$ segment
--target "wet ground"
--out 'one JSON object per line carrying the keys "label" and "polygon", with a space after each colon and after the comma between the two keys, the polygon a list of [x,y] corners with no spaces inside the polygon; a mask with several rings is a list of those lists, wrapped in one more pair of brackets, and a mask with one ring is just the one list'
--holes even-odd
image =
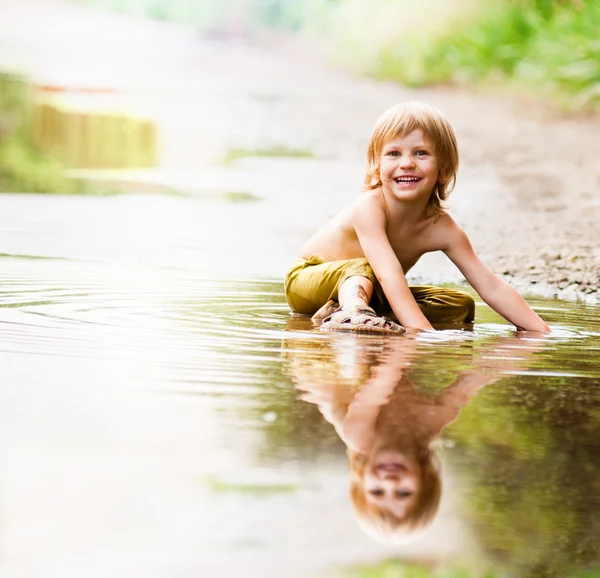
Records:
{"label": "wet ground", "polygon": [[[293,54],[199,40],[194,34],[148,25],[134,30],[159,36],[100,68],[118,40],[94,52],[91,21],[71,5],[84,59],[62,60],[69,47],[66,19],[37,31],[46,40],[43,64],[37,51],[18,50],[17,9],[0,23],[12,22],[0,53],[46,81],[132,83],[121,91],[160,121],[164,136],[161,166],[154,171],[118,176],[135,184],[136,194],[85,197],[0,195],[0,437],[2,444],[0,562],[3,577],[178,577],[234,575],[245,577],[425,576],[434,575],[550,576],[584,576],[600,567],[598,545],[600,417],[600,312],[590,305],[539,299],[530,302],[554,330],[550,338],[517,334],[479,301],[475,327],[452,328],[435,334],[391,339],[321,333],[305,319],[290,317],[283,295],[281,276],[305,238],[360,190],[361,156],[370,126],[381,109],[400,99],[420,97],[442,107],[458,127],[464,161],[452,208],[485,260],[527,288],[533,279],[567,295],[593,299],[597,277],[597,165],[592,166],[594,122],[548,119],[529,105],[446,92],[419,92],[349,79]],[[346,444],[335,430],[362,387],[389,422],[409,412],[417,430],[445,429],[432,445],[441,464],[442,500],[437,518],[426,533],[405,545],[382,545],[370,539],[358,525],[349,494],[350,476]],[[415,268],[414,279],[440,283],[460,281],[454,269],[434,256]],[[52,1],[47,17],[68,5]],[[146,67],[138,77],[129,74],[142,61]],[[97,28],[115,22],[99,18]]]}

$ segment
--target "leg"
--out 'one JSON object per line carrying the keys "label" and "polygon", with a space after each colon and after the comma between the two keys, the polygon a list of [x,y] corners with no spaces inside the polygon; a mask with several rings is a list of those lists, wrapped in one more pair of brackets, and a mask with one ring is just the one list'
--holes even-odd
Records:
{"label": "leg", "polygon": [[[390,332],[396,333],[405,331],[399,325],[386,318],[378,317],[374,310],[369,307],[369,300],[381,300],[379,293],[375,299],[374,293],[381,290],[376,288],[377,280],[366,258],[326,262],[316,255],[307,260],[299,258],[286,276],[285,283],[286,298],[292,310],[297,313],[312,315],[315,321],[325,321],[321,327],[323,330]],[[343,306],[336,310],[338,301]]]}
{"label": "leg", "polygon": [[338,291],[338,299],[340,306],[344,309],[367,309],[373,293],[374,287],[370,279],[360,276],[353,276],[348,278],[343,282]]}
{"label": "leg", "polygon": [[411,286],[410,289],[417,303],[429,321],[434,324],[455,323],[473,323],[475,315],[475,303],[472,297],[468,293],[459,290],[429,286]]}
{"label": "leg", "polygon": [[357,275],[346,278],[338,289],[337,302],[332,299],[323,305],[312,317],[313,321],[318,322],[330,316],[338,307],[338,302],[340,307],[345,310],[364,310],[369,308],[369,303],[374,289],[372,281],[365,277]]}
{"label": "leg", "polygon": [[369,278],[356,275],[347,278],[340,286],[338,293],[340,308],[327,317],[321,327],[323,330],[356,331],[391,333],[403,333],[404,329],[396,323],[389,319],[377,316],[375,312],[369,305],[374,289],[374,284]]}
{"label": "leg", "polygon": [[[374,283],[376,283],[376,278],[370,266],[365,258],[327,262],[314,255],[310,260],[298,259],[286,276],[285,285],[286,298],[292,310],[297,313],[313,315],[322,309],[326,310],[330,302],[340,302],[339,292],[346,283],[350,283],[344,291],[351,299],[352,278],[360,278],[364,280],[360,284],[367,293],[368,299],[372,296]],[[323,318],[328,315],[318,315]],[[368,302],[363,305],[368,306]],[[363,307],[362,302],[359,307]]]}

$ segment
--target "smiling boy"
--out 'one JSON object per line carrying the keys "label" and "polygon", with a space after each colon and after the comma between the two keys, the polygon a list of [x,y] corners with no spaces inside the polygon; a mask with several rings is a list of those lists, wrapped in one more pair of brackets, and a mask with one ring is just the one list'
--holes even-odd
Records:
{"label": "smiling boy", "polygon": [[[458,151],[454,129],[439,110],[420,102],[408,102],[389,108],[377,121],[368,148],[364,193],[352,204],[336,216],[307,242],[286,277],[285,288],[288,303],[294,312],[313,315],[314,320],[323,319],[322,329],[402,333],[402,327],[431,330],[434,323],[474,322],[474,301],[466,292],[426,286],[408,286],[405,276],[423,254],[435,251],[443,251],[487,304],[520,329],[549,332],[548,326],[526,303],[516,290],[495,275],[475,254],[466,235],[445,210],[443,204],[454,185],[458,166]],[[400,325],[383,316],[390,309]]]}

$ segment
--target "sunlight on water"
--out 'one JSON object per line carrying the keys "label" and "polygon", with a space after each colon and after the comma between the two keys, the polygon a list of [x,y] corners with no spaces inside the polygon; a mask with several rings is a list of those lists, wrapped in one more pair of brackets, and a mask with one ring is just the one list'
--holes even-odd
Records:
{"label": "sunlight on water", "polygon": [[[534,566],[577,569],[598,561],[596,541],[588,531],[598,517],[597,482],[600,316],[594,308],[539,300],[532,303],[554,328],[551,336],[518,335],[486,307],[479,303],[476,326],[417,336],[384,338],[319,332],[307,319],[289,315],[280,280],[236,279],[150,265],[4,257],[0,277],[0,346],[4,375],[1,398],[5,469],[2,478],[5,564],[25,575],[75,575],[104,576],[108,574],[157,576],[242,570],[249,575],[279,575],[276,566],[284,564],[286,576],[310,576],[350,565],[400,556],[410,560],[425,556],[450,565],[458,555],[464,565],[526,574]],[[414,541],[396,547],[369,540],[357,523],[348,491],[350,481],[346,445],[339,420],[361,388],[375,387],[390,420],[407,421],[392,412],[412,407],[441,416],[435,427],[421,417],[413,431],[447,428],[433,448],[442,464],[443,501],[432,527]],[[523,511],[536,512],[525,525]],[[574,543],[580,547],[577,559],[570,552]],[[530,534],[538,536],[532,549]]]}
{"label": "sunlight on water", "polygon": [[[365,144],[375,116],[398,99],[422,99],[421,93],[346,77],[323,68],[307,51],[294,48],[273,58],[249,45],[200,39],[199,31],[103,13],[79,2],[12,0],[0,3],[0,62],[4,70],[21,70],[33,83],[37,109],[38,148],[60,156],[76,178],[96,179],[91,195],[0,194],[0,578],[342,578],[498,578],[592,578],[599,575],[600,465],[600,309],[543,299],[530,301],[553,329],[551,336],[520,334],[480,302],[475,326],[397,337],[326,333],[314,328],[309,319],[289,315],[281,280],[299,245],[361,190]],[[492,149],[476,129],[481,110],[476,103],[428,93],[453,118],[466,145],[460,187],[452,194],[452,208],[490,254],[508,252],[504,242],[522,226],[537,232],[538,217],[555,210],[519,193],[541,170],[534,149],[523,154],[523,139],[545,136],[513,115]],[[459,280],[443,254],[441,261],[424,259],[410,272],[431,282]],[[70,110],[48,125],[51,106]],[[498,226],[508,205],[512,222]],[[159,13],[169,3],[153,2]],[[122,188],[137,194],[111,194]],[[39,177],[36,191],[49,181]]]}

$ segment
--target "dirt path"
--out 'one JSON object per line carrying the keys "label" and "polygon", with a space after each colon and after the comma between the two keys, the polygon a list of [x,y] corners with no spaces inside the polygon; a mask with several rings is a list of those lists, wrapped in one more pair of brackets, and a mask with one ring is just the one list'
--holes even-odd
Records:
{"label": "dirt path", "polygon": [[144,22],[57,0],[9,0],[0,5],[0,69],[22,70],[40,83],[117,89],[137,100],[163,124],[163,170],[188,170],[191,179],[200,179],[199,167],[206,169],[229,148],[309,150],[331,163],[323,182],[349,183],[348,198],[359,190],[360,182],[339,169],[340,165],[360,167],[368,135],[375,118],[393,102],[418,98],[442,108],[456,127],[461,153],[461,169],[456,190],[451,197],[452,212],[468,233],[478,253],[496,272],[503,274],[522,290],[595,302],[600,274],[600,167],[596,159],[600,141],[599,118],[562,118],[560,114],[515,97],[485,95],[442,89],[413,91],[387,83],[348,77],[290,42],[276,41],[252,45],[200,38],[193,30],[164,24]]}

